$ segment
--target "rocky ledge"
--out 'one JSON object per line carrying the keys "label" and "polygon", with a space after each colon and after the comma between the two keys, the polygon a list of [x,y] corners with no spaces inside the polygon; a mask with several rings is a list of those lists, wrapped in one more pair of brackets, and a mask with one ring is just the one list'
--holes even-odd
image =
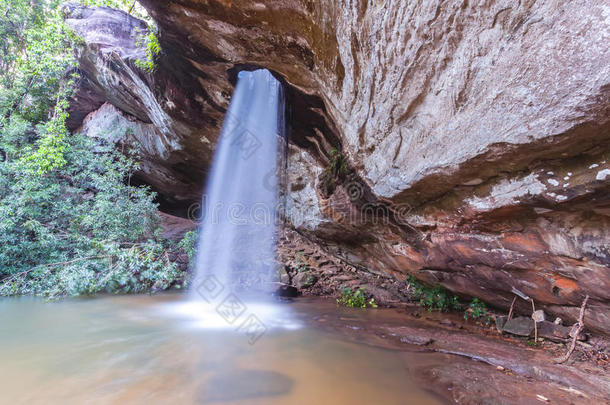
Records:
{"label": "rocky ledge", "polygon": [[[314,328],[330,331],[348,341],[352,341],[386,349],[404,351],[413,353],[426,352],[427,360],[420,364],[415,356],[408,362],[412,374],[421,384],[451,403],[470,404],[534,404],[542,403],[563,404],[602,404],[610,393],[609,363],[607,357],[597,362],[582,362],[582,358],[596,349],[579,347],[577,361],[570,360],[568,364],[555,364],[555,358],[561,355],[565,349],[558,345],[545,341],[541,347],[532,347],[514,338],[501,335],[492,327],[465,321],[458,315],[426,312],[414,307],[386,310],[337,309],[334,303],[317,299],[302,299],[293,306],[305,305],[316,308],[316,316],[309,320],[309,325]],[[445,356],[433,356],[430,352],[441,353]],[[604,345],[608,342],[598,342]]]}
{"label": "rocky ledge", "polygon": [[[83,80],[72,104],[71,126],[93,134],[112,133],[117,142],[142,144],[144,163],[138,179],[153,186],[162,196],[167,211],[186,215],[188,206],[198,200],[238,70],[265,67],[285,83],[290,111],[288,119],[291,130],[287,175],[286,222],[301,235],[355,268],[401,279],[410,274],[429,283],[439,284],[465,297],[477,297],[499,308],[507,309],[516,293],[530,297],[547,312],[574,322],[585,294],[590,296],[586,320],[587,327],[610,335],[610,64],[610,13],[604,0],[576,2],[491,2],[364,1],[316,2],[305,0],[141,1],[158,25],[163,53],[153,74],[140,71],[133,62],[143,55],[136,42],[146,24],[119,11],[67,5],[67,21],[85,40],[78,54]],[[518,299],[517,311],[528,312],[531,304]],[[131,128],[122,134],[111,128]]]}

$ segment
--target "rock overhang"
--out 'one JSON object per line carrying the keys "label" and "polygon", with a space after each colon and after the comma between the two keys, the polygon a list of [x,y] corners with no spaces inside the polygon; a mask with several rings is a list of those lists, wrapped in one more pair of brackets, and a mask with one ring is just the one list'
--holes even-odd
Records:
{"label": "rock overhang", "polygon": [[[500,307],[510,304],[512,286],[526,291],[557,314],[571,314],[585,293],[591,293],[592,322],[598,330],[609,331],[607,285],[609,181],[589,176],[593,164],[599,173],[608,169],[610,132],[610,73],[604,61],[603,32],[610,24],[599,12],[602,2],[591,0],[585,5],[566,4],[522,5],[499,4],[458,7],[457,2],[434,9],[422,2],[367,6],[349,2],[341,13],[330,3],[264,1],[260,2],[180,1],[167,3],[142,1],[159,25],[163,56],[154,75],[138,71],[131,61],[87,45],[80,61],[89,86],[80,100],[93,100],[92,105],[109,102],[128,118],[152,125],[169,139],[164,152],[148,154],[152,175],[145,181],[175,201],[194,202],[200,194],[238,70],[264,68],[272,71],[286,86],[291,137],[289,177],[298,186],[288,195],[293,214],[310,213],[293,221],[297,228],[361,265],[400,275],[409,273],[467,295],[479,296]],[[402,219],[422,237],[416,241],[396,224],[344,223],[342,214],[363,202],[348,198],[355,183],[367,200],[411,207]],[[328,195],[321,180],[330,163],[329,152],[336,148],[349,163],[350,175]],[[594,24],[594,35],[584,36],[583,27]],[[573,281],[578,288],[567,290],[563,280]]]}

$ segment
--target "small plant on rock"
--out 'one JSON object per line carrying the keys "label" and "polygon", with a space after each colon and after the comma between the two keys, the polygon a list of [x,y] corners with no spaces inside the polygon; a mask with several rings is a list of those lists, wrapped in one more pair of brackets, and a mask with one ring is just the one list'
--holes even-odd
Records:
{"label": "small plant on rock", "polygon": [[464,314],[464,319],[467,320],[469,319],[469,316],[474,319],[484,320],[487,325],[491,322],[491,318],[485,303],[481,301],[477,298],[474,298],[469,305],[467,309]]}
{"label": "small plant on rock", "polygon": [[157,35],[155,27],[149,27],[148,31],[142,38],[138,40],[137,45],[144,47],[146,53],[146,57],[144,60],[140,59],[136,59],[135,63],[137,67],[149,73],[153,73],[157,67],[157,59],[161,51],[161,47]]}
{"label": "small plant on rock", "polygon": [[411,276],[406,280],[410,285],[414,298],[419,299],[419,304],[429,311],[437,310],[443,312],[453,309],[459,309],[460,305],[458,297],[450,294],[440,286],[430,287],[424,285],[417,280],[412,276]]}
{"label": "small plant on rock", "polygon": [[188,259],[188,264],[189,268],[193,268],[197,248],[198,232],[194,230],[187,232],[179,242],[178,246],[186,255]]}
{"label": "small plant on rock", "polygon": [[352,308],[363,308],[372,307],[376,309],[377,305],[373,297],[367,300],[367,295],[365,290],[358,288],[354,289],[347,287],[341,290],[341,297],[337,299],[337,303]]}
{"label": "small plant on rock", "polygon": [[296,271],[299,273],[307,271],[308,268],[306,263],[305,263],[303,259],[304,251],[300,250],[297,252],[296,263]]}
{"label": "small plant on rock", "polygon": [[337,185],[342,183],[345,179],[349,172],[345,156],[337,149],[334,148],[329,151],[329,164],[322,174],[321,179],[321,184],[327,195],[329,195],[333,193]]}

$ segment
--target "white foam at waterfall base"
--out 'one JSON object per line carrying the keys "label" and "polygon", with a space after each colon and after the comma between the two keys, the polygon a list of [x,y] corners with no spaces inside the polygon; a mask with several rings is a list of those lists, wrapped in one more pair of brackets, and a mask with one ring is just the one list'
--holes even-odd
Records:
{"label": "white foam at waterfall base", "polygon": [[251,72],[243,71],[239,73],[238,80],[222,129],[202,200],[198,247],[188,301],[167,309],[171,313],[189,320],[198,327],[214,329],[234,328],[248,319],[258,322],[265,328],[279,327],[291,329],[298,326],[290,320],[287,305],[279,305],[271,299],[271,287],[278,277],[276,257],[278,184],[278,150],[284,135],[284,103],[282,86],[266,69]]}
{"label": "white foam at waterfall base", "polygon": [[[185,327],[194,329],[217,330],[232,330],[238,332],[245,332],[241,326],[246,317],[232,324],[230,323],[218,313],[217,307],[204,301],[191,300],[163,306],[160,312],[169,317],[182,319]],[[260,320],[266,331],[275,329],[286,330],[298,330],[303,326],[302,322],[296,319],[286,304],[281,304],[269,302],[260,302],[246,301],[247,310],[248,314],[253,314]]]}

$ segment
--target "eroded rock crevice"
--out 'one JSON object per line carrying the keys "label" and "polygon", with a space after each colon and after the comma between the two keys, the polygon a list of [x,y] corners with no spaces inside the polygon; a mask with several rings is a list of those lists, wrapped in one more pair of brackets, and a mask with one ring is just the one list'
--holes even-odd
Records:
{"label": "eroded rock crevice", "polygon": [[[155,73],[144,73],[133,62],[143,54],[136,40],[146,25],[124,13],[108,9],[70,6],[67,21],[84,40],[78,55],[82,80],[72,104],[70,125],[94,136],[111,136],[118,144],[140,145],[143,163],[138,180],[150,185],[163,196],[168,211],[187,216],[188,206],[199,200],[238,70],[262,67],[273,71],[285,86],[290,137],[286,178],[286,221],[294,230],[347,264],[403,280],[408,273],[430,283],[437,283],[465,297],[476,296],[497,307],[508,308],[516,289],[533,298],[546,311],[573,322],[585,293],[591,297],[587,326],[610,334],[610,83],[609,51],[606,44],[610,23],[602,1],[588,0],[583,3],[527,3],[516,5],[507,1],[461,3],[332,1],[189,1],[157,2],[146,0],[142,2],[159,26],[162,54]],[[333,167],[339,155],[346,170],[340,174]],[[525,302],[516,309],[528,312]]]}

